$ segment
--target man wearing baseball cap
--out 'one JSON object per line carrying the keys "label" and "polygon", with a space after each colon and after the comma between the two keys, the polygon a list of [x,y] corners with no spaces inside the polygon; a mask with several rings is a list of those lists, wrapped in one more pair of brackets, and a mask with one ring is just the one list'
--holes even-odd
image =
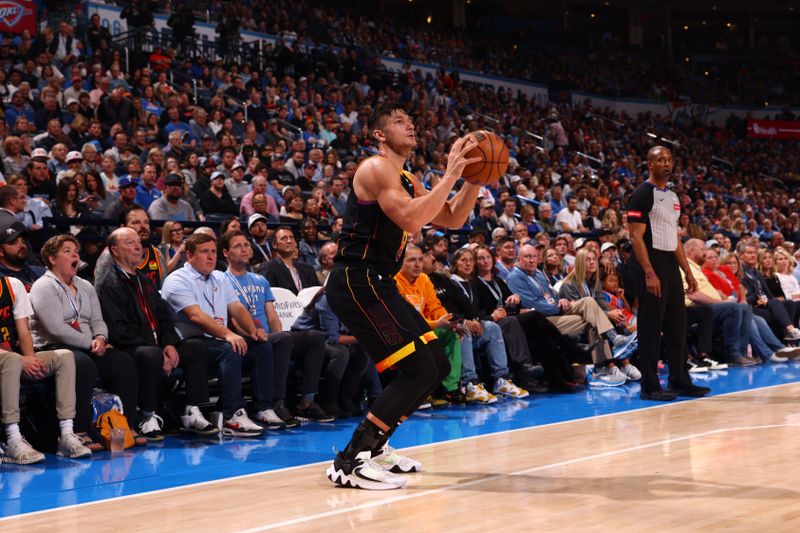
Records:
{"label": "man wearing baseball cap", "polygon": [[136,204],[135,201],[137,193],[138,182],[126,176],[119,179],[119,187],[118,185],[119,198],[110,204],[104,213],[104,218],[118,221],[121,215]]}
{"label": "man wearing baseball cap", "polygon": [[27,232],[25,227],[20,221],[15,221],[9,224],[0,224],[0,276],[13,277],[21,281],[28,292],[32,284],[45,273],[45,269],[40,266],[34,265],[29,262],[30,252],[26,242]]}
{"label": "man wearing baseball cap", "polygon": [[182,199],[184,181],[181,174],[174,173],[167,176],[165,180],[165,186],[163,196],[155,200],[148,209],[148,214],[151,220],[156,220],[196,221],[196,219],[194,211],[189,203]]}
{"label": "man wearing baseball cap", "polygon": [[225,174],[221,171],[216,171],[211,175],[210,182],[210,188],[200,199],[201,206],[205,215],[212,214],[238,215],[238,210],[225,185]]}
{"label": "man wearing baseball cap", "polygon": [[268,261],[272,258],[272,250],[270,244],[268,225],[268,220],[263,214],[255,213],[248,218],[247,228],[251,238],[251,244],[253,248],[253,253],[252,262],[254,265],[264,263]]}

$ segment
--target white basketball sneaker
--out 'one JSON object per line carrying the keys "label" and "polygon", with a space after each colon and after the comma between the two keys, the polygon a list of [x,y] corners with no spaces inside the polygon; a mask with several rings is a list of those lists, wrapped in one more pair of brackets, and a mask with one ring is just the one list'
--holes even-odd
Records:
{"label": "white basketball sneaker", "polygon": [[327,469],[326,474],[329,480],[338,485],[350,488],[359,488],[367,490],[390,490],[402,488],[406,484],[406,480],[387,471],[371,458],[371,452],[365,451],[358,454],[354,460],[350,461],[346,460],[341,452],[337,453],[332,465]]}
{"label": "white basketball sneaker", "polygon": [[374,462],[387,471],[398,474],[401,473],[410,473],[422,471],[422,466],[420,462],[401,455],[392,447],[387,444],[381,450],[380,454],[372,458]]}

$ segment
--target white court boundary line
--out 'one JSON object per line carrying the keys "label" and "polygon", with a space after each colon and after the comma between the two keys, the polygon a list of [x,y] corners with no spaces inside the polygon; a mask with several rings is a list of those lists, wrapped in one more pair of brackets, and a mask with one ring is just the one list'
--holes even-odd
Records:
{"label": "white court boundary line", "polygon": [[781,428],[786,427],[800,427],[800,423],[782,424],[725,428],[691,434],[609,451],[538,466],[508,473],[493,475],[489,477],[462,483],[454,483],[445,486],[416,493],[382,499],[377,501],[360,504],[349,507],[299,517],[239,531],[236,533],[253,533],[291,526],[343,514],[382,506],[446,492],[451,490],[474,486],[511,476],[518,476],[588,461],[610,457],[682,441],[730,432]]}
{"label": "white court boundary line", "polygon": [[[800,380],[792,382],[748,389],[676,402],[667,402],[657,405],[635,409],[556,422],[465,437],[403,448],[403,450],[410,450],[484,438],[504,434],[535,430],[542,428],[569,424],[592,419],[598,419],[678,406],[685,405],[691,402],[708,400],[741,394],[768,390],[800,384]],[[55,512],[119,501],[191,488],[203,487],[229,481],[245,479],[258,476],[267,476],[291,471],[312,466],[328,465],[330,460],[294,466],[280,469],[252,473],[166,488],[86,502],[25,513],[18,514],[0,518],[0,523],[16,519],[22,519],[42,514]]]}

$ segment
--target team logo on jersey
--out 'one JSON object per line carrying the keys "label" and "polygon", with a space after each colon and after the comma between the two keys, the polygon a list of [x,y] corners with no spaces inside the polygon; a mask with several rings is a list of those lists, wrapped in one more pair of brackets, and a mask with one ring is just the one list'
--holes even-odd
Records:
{"label": "team logo on jersey", "polygon": [[642,212],[640,211],[628,211],[627,213],[628,217],[636,217],[641,218],[642,216]]}

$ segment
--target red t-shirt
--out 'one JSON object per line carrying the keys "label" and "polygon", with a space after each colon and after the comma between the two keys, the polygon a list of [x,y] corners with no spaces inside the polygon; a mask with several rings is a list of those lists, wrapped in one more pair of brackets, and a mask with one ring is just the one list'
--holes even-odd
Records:
{"label": "red t-shirt", "polygon": [[721,265],[718,270],[724,274],[724,277],[719,276],[716,272],[708,268],[703,268],[703,272],[707,277],[710,283],[719,291],[727,297],[730,297],[734,291],[738,294],[740,294],[741,288],[741,284],[739,280],[732,271],[728,265]]}

